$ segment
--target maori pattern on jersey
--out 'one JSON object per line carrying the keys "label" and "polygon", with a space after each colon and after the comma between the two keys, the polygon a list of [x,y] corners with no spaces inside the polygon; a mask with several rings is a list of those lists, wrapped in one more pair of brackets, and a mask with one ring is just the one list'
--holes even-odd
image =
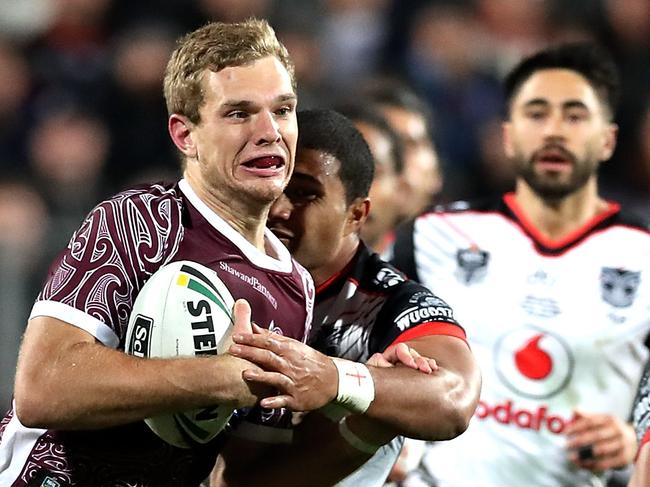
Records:
{"label": "maori pattern on jersey", "polygon": [[650,361],[647,365],[640,382],[633,411],[633,421],[637,435],[637,439],[640,443],[647,432],[650,431]]}
{"label": "maori pattern on jersey", "polygon": [[175,190],[169,190],[157,184],[148,188],[125,191],[102,203],[92,210],[80,228],[73,236],[66,250],[56,262],[38,299],[57,301],[74,307],[105,323],[117,334],[122,345],[134,299],[147,278],[164,263],[167,256],[173,255],[182,237],[182,227],[180,223],[180,210]]}

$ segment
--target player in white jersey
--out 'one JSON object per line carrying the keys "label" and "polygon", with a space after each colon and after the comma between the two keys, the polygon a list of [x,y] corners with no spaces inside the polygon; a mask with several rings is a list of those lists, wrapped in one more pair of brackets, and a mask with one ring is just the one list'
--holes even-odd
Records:
{"label": "player in white jersey", "polygon": [[[364,416],[349,416],[340,425],[320,415],[309,414],[292,434],[291,416],[285,418],[285,435],[273,438],[268,429],[236,428],[234,434],[239,438],[228,443],[224,451],[225,479],[214,479],[229,485],[331,485],[371,458],[365,465],[339,485],[372,487],[382,486],[399,451],[401,439],[380,448],[398,433],[432,439],[447,439],[461,433],[465,419],[471,418],[479,387],[479,377],[462,329],[455,320],[450,307],[421,284],[405,280],[402,274],[369,250],[360,239],[359,232],[368,214],[368,194],[374,163],[369,148],[351,121],[331,110],[312,110],[298,113],[299,133],[295,172],[285,192],[273,205],[269,215],[269,226],[313,276],[317,286],[314,320],[308,343],[323,353],[365,363],[374,354],[405,344],[427,356],[436,356],[439,368],[430,375],[400,367],[385,369],[369,368],[384,396],[373,401]],[[356,433],[351,436],[339,433],[349,428]],[[255,458],[255,469],[249,467],[250,458]]]}
{"label": "player in white jersey", "polygon": [[629,419],[636,389],[648,352],[643,343],[650,329],[650,232],[639,221],[625,215],[617,203],[603,200],[598,194],[597,169],[614,151],[617,127],[613,122],[617,88],[617,71],[609,57],[590,44],[569,44],[539,52],[517,65],[505,81],[508,117],[503,126],[505,152],[518,169],[515,191],[488,205],[457,204],[422,215],[400,232],[394,245],[392,263],[446,298],[467,328],[470,344],[479,361],[484,379],[480,404],[467,432],[456,440],[428,447],[417,471],[410,475],[405,485],[476,486],[581,486],[593,484],[603,471],[631,463],[637,446]]}

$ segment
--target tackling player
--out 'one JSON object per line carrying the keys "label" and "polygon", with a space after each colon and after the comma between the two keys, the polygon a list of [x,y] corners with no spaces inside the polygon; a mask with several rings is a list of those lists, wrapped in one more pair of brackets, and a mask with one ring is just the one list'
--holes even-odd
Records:
{"label": "tackling player", "polygon": [[[329,420],[317,414],[310,414],[291,432],[292,425],[285,415],[285,431],[276,431],[246,423],[236,431],[223,453],[223,477],[215,476],[215,485],[332,485],[374,456],[372,460],[343,483],[347,485],[379,486],[383,484],[399,450],[399,441],[382,447],[397,434],[429,439],[449,439],[463,432],[473,412],[480,386],[479,372],[451,308],[443,301],[421,285],[404,279],[403,275],[368,249],[358,237],[369,210],[368,189],[372,180],[373,160],[367,145],[351,121],[334,111],[317,110],[298,113],[299,135],[295,171],[284,193],[273,205],[269,217],[269,227],[311,273],[317,286],[314,320],[308,343],[325,354],[361,362],[395,344],[406,344],[424,356],[435,357],[439,368],[430,375],[402,367],[357,369],[360,383],[368,380],[364,375],[371,373],[375,394],[364,413],[343,417],[334,413]],[[283,360],[296,354],[312,365],[314,377],[320,377],[319,354],[302,344],[269,334],[233,338],[240,345],[236,354],[291,376],[297,391],[310,387],[316,394],[328,388],[326,384],[287,370]],[[270,407],[295,407],[290,393],[274,399],[263,400],[261,404]],[[250,381],[279,385],[272,373],[251,373],[246,376]],[[293,445],[283,447],[276,443],[293,441]]]}
{"label": "tackling player", "polygon": [[396,236],[392,263],[432,289],[444,289],[445,296],[468,329],[472,348],[480,363],[484,381],[481,400],[468,431],[457,440],[431,446],[405,485],[422,485],[417,481],[436,482],[441,486],[474,486],[477,479],[488,486],[591,486],[605,470],[629,465],[636,450],[635,434],[627,421],[644,364],[649,354],[643,343],[650,329],[650,259],[650,234],[645,224],[622,211],[618,203],[605,200],[598,193],[597,170],[613,154],[617,133],[614,117],[618,88],[617,68],[609,57],[591,44],[569,44],[543,50],[521,61],[506,79],[507,118],[503,125],[505,153],[517,168],[516,190],[489,204],[473,205],[462,202],[422,215]]}

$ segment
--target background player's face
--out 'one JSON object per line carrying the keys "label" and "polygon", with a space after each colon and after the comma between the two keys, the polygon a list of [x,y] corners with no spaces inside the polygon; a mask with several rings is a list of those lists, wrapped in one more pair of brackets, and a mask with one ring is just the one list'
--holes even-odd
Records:
{"label": "background player's face", "polygon": [[372,204],[368,218],[361,231],[362,238],[371,245],[378,241],[385,233],[393,229],[401,206],[403,193],[398,189],[398,175],[395,170],[395,164],[392,151],[392,142],[383,132],[371,125],[363,122],[355,122],[355,126],[361,133],[368,145],[375,161],[375,169],[373,181],[369,190],[369,194]]}
{"label": "background player's face", "polygon": [[607,114],[596,92],[587,80],[576,72],[564,69],[547,69],[535,73],[524,82],[512,100],[510,120],[504,124],[504,141],[506,154],[516,164],[519,175],[539,196],[553,198],[564,197],[583,187],[595,175],[600,162],[606,160],[611,156],[615,144],[616,126],[608,121]]}
{"label": "background player's face", "polygon": [[270,56],[242,66],[228,67],[218,72],[206,71],[203,82],[206,97],[200,110],[201,122],[192,128],[192,139],[196,149],[195,157],[198,164],[188,163],[188,170],[200,170],[202,180],[211,192],[225,196],[225,201],[249,199],[264,203],[270,203],[280,195],[289,179],[293,166],[297,136],[296,99],[288,72],[275,57]]}
{"label": "background player's face", "polygon": [[292,177],[283,195],[272,205],[268,221],[268,226],[288,248],[296,260],[311,272],[328,267],[332,262],[336,262],[344,238],[351,230],[348,222],[349,208],[346,202],[345,189],[338,175],[340,163],[333,155],[310,149],[299,149],[296,158],[296,166]]}
{"label": "background player's face", "polygon": [[391,126],[399,136],[404,146],[404,168],[400,176],[402,192],[406,195],[401,203],[401,212],[404,218],[408,218],[416,216],[433,201],[433,197],[439,192],[442,186],[442,177],[440,172],[438,156],[429,135],[425,118],[422,114],[393,106],[385,105],[380,108]]}

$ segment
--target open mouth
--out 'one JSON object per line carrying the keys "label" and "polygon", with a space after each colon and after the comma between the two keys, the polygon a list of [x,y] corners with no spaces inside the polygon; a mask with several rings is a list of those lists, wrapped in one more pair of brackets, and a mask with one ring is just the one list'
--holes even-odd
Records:
{"label": "open mouth", "polygon": [[574,160],[570,153],[561,148],[546,148],[539,151],[534,158],[535,162],[549,168],[557,168],[557,169],[569,167],[573,164]]}
{"label": "open mouth", "polygon": [[285,163],[283,158],[279,156],[264,156],[252,159],[243,163],[243,167],[244,166],[251,169],[270,170],[274,170],[280,169],[284,167]]}

